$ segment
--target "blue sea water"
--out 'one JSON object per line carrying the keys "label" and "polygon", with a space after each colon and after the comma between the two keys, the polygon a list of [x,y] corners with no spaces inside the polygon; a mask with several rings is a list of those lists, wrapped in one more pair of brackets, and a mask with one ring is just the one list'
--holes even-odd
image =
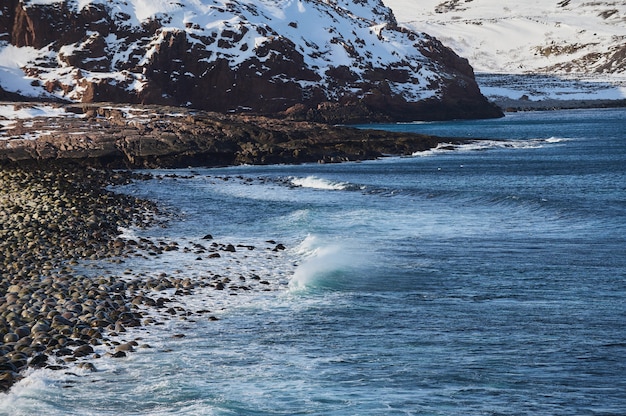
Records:
{"label": "blue sea water", "polygon": [[[513,113],[496,120],[379,125],[375,127],[453,137],[481,137],[486,140],[462,146],[447,146],[410,157],[392,157],[376,161],[327,165],[255,166],[153,172],[156,177],[118,190],[156,200],[176,214],[165,227],[123,231],[129,235],[197,247],[208,232],[219,242],[254,246],[210,260],[192,251],[128,259],[121,265],[97,263],[84,265],[83,273],[149,276],[164,273],[197,279],[212,273],[251,283],[252,275],[266,281],[265,290],[231,292],[207,290],[177,300],[192,315],[157,319],[164,323],[119,334],[123,340],[139,338],[153,348],[139,349],[126,359],[96,359],[97,372],[36,370],[0,400],[1,414],[145,415],[626,415],[626,113],[625,109]],[[199,310],[207,309],[220,320],[206,320]],[[271,250],[279,242],[286,250]]]}

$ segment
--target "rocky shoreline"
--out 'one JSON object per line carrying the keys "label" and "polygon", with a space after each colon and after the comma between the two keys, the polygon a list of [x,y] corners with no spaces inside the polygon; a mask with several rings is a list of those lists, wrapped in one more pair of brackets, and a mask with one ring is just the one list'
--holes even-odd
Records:
{"label": "rocky shoreline", "polygon": [[[54,106],[64,112],[64,117],[48,116],[10,120],[3,130],[0,142],[0,260],[2,267],[0,282],[0,391],[7,391],[31,368],[68,369],[71,365],[96,372],[93,359],[100,357],[103,349],[112,357],[122,357],[139,345],[135,341],[123,342],[117,336],[127,328],[155,323],[144,310],[166,308],[171,300],[160,297],[159,292],[170,288],[180,295],[191,294],[196,286],[210,286],[217,290],[232,289],[228,277],[218,279],[214,276],[205,281],[166,275],[147,278],[137,276],[85,275],[76,268],[83,261],[106,261],[122,263],[128,256],[151,255],[181,248],[174,243],[168,245],[143,239],[136,241],[120,237],[122,228],[154,226],[161,214],[154,203],[109,191],[108,186],[124,184],[150,176],[125,169],[141,167],[213,166],[226,164],[328,162],[377,158],[387,154],[406,154],[436,146],[444,140],[428,136],[398,134],[306,123],[285,122],[258,117],[228,116],[175,109],[109,106]],[[266,290],[267,281],[246,284],[245,290]],[[234,245],[217,246],[209,256],[219,256],[218,251],[235,251]],[[29,108],[35,104],[10,104]],[[274,250],[285,249],[278,243]]]}
{"label": "rocky shoreline", "polygon": [[583,100],[567,100],[547,99],[535,101],[526,99],[498,98],[492,101],[505,111],[508,112],[531,111],[549,111],[562,110],[585,109],[622,108],[626,107],[626,100],[589,99]]}
{"label": "rocky shoreline", "polygon": [[[251,115],[229,115],[173,107],[108,104],[45,104],[57,114],[4,121],[5,127],[0,130],[0,164],[30,160],[43,161],[71,161],[90,166],[117,168],[170,168],[194,166],[214,166],[248,164],[306,163],[315,162],[323,163],[372,159],[391,154],[403,155],[429,149],[443,142],[459,142],[463,140],[406,133],[398,133],[308,122],[298,122]],[[42,107],[43,103],[5,103],[5,107],[13,108],[15,112],[35,110]]]}
{"label": "rocky shoreline", "polygon": [[[150,276],[122,267],[140,257],[151,261],[171,251],[178,251],[197,260],[211,260],[257,249],[248,245],[218,243],[210,234],[190,246],[182,242],[132,238],[121,234],[127,228],[164,226],[171,213],[162,211],[153,202],[110,191],[109,187],[152,178],[151,174],[120,170],[86,168],[80,164],[53,162],[44,163],[25,162],[0,167],[0,261],[2,265],[0,280],[0,392],[6,392],[31,369],[44,368],[63,371],[71,375],[74,370],[97,372],[97,359],[104,357],[122,358],[139,348],[149,348],[149,344],[140,344],[141,338],[124,338],[128,328],[162,325],[164,320],[219,319],[207,310],[187,310],[183,299],[201,289],[223,291],[225,298],[240,291],[272,291],[273,283],[255,274],[247,278],[208,273],[191,277],[167,269]],[[269,239],[261,256],[279,255],[286,247]],[[183,338],[185,334],[173,333],[172,338]]]}
{"label": "rocky shoreline", "polygon": [[[0,258],[2,264],[0,312],[0,391],[7,391],[29,367],[62,369],[70,362],[95,355],[93,347],[107,341],[108,336],[129,326],[139,325],[141,316],[132,310],[127,284],[110,277],[90,278],[76,273],[72,267],[85,259],[121,258],[131,251],[128,242],[118,238],[119,226],[150,225],[157,210],[153,203],[106,191],[104,186],[127,183],[135,175],[129,172],[86,169],[76,166],[42,166],[26,163],[22,165],[5,166],[0,169]],[[87,369],[95,369],[92,363],[80,363]]]}

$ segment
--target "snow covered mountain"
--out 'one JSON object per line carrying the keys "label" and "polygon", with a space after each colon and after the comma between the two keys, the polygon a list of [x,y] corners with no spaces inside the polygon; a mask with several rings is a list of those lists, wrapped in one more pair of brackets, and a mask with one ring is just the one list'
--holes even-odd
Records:
{"label": "snow covered mountain", "polygon": [[374,120],[405,120],[486,117],[496,117],[501,114],[481,95],[468,62],[430,36],[399,27],[391,10],[378,0],[5,0],[0,7],[0,86],[5,92],[38,97],[52,97],[86,102],[95,101],[135,102],[180,105],[218,111],[281,114],[294,118],[334,122]]}
{"label": "snow covered mountain", "polygon": [[558,98],[567,99],[599,98],[614,99],[626,99],[626,2],[611,0],[584,1],[580,0],[536,0],[514,1],[490,0],[385,0],[385,4],[392,8],[400,24],[435,36],[462,56],[467,57],[478,74],[477,78],[484,93],[490,96],[501,94],[517,97],[525,95],[532,99]]}

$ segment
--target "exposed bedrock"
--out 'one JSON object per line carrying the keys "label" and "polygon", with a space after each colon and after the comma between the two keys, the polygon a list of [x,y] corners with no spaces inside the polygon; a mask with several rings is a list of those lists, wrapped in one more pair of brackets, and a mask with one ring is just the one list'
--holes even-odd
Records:
{"label": "exposed bedrock", "polygon": [[[172,107],[148,106],[123,106],[92,104],[62,106],[68,115],[64,117],[37,117],[24,122],[19,120],[4,130],[0,140],[0,164],[31,160],[40,161],[71,160],[93,166],[126,167],[177,167],[320,162],[324,163],[373,159],[388,155],[407,155],[432,148],[443,142],[459,142],[463,139],[445,138],[409,133],[369,130],[304,121],[291,121],[251,115],[225,115],[220,113],[193,111]],[[13,103],[16,109],[35,104]]]}

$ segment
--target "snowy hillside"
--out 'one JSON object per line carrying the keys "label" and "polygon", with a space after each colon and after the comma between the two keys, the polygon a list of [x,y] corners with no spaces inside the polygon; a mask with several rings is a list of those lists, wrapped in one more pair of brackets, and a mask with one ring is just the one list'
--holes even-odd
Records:
{"label": "snowy hillside", "polygon": [[498,116],[479,92],[471,67],[441,43],[425,34],[398,28],[392,12],[379,0],[75,0],[24,0],[12,9],[7,5],[0,6],[0,85],[4,90],[31,96],[50,96],[78,101],[131,101],[182,105],[219,111],[249,111],[263,113],[283,111],[310,118],[338,115],[336,105],[358,112],[360,117],[402,119]]}
{"label": "snowy hillside", "polygon": [[[517,1],[487,0],[385,0],[385,4],[392,8],[400,24],[431,34],[469,60],[477,73],[479,84],[487,95],[508,94],[515,97],[525,94],[533,99],[550,98],[575,99],[593,98],[626,99],[626,1],[533,0]],[[548,77],[535,76],[530,78],[517,76],[510,77],[494,76],[489,74],[530,74],[547,74]]]}

